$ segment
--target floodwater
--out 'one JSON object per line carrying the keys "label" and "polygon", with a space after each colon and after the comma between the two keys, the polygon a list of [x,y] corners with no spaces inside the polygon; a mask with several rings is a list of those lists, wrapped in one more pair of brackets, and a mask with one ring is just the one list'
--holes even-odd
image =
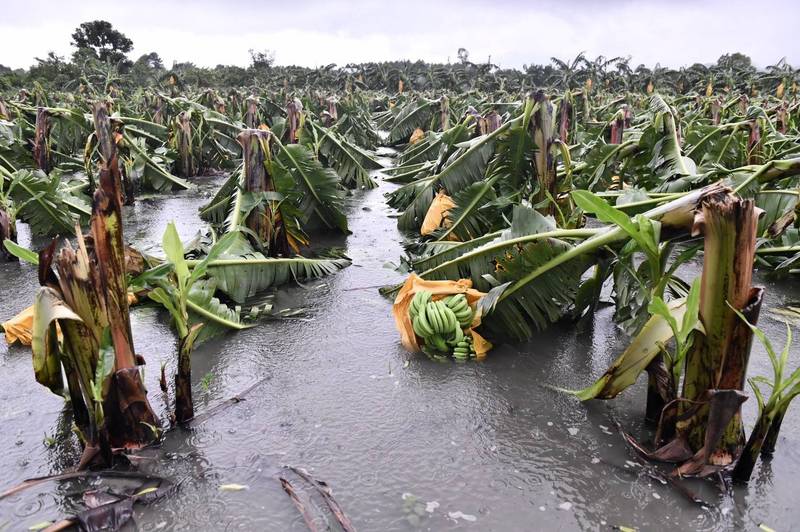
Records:
{"label": "floodwater", "polygon": [[[627,342],[611,322],[611,308],[605,307],[586,323],[553,327],[527,344],[499,346],[481,363],[442,363],[402,350],[390,312],[391,303],[379,295],[375,287],[403,280],[386,262],[397,262],[402,253],[399,234],[382,195],[393,186],[385,183],[379,189],[355,193],[349,202],[350,236],[325,242],[344,246],[354,265],[333,276],[276,292],[278,306],[306,308],[302,318],[263,322],[255,328],[222,337],[200,347],[192,357],[196,413],[200,414],[255,384],[244,400],[221,410],[192,429],[170,429],[160,445],[146,451],[139,469],[181,483],[175,495],[135,511],[135,530],[308,530],[277,478],[285,465],[299,466],[330,485],[334,495],[359,531],[450,530],[609,530],[620,525],[645,530],[757,530],[762,523],[778,531],[797,529],[800,510],[794,482],[800,477],[800,412],[789,411],[774,459],[758,465],[749,486],[725,490],[708,481],[687,484],[707,502],[696,506],[674,487],[658,482],[626,447],[615,423],[640,436],[646,392],[641,382],[615,401],[582,404],[543,385],[582,388],[602,373]],[[63,472],[76,463],[79,453],[62,400],[34,382],[29,349],[0,343],[0,491],[27,478]],[[196,210],[213,192],[219,180],[207,179],[195,190],[141,201],[126,213],[127,238],[139,247],[158,243],[169,220],[175,220],[182,238],[189,239],[201,226]],[[0,530],[23,530],[39,522],[58,519],[80,508],[81,493],[93,484],[85,481],[48,482],[0,501]],[[142,306],[132,311],[136,350],[147,359],[146,381],[152,406],[163,416],[168,409],[157,383],[160,364],[174,371],[177,344],[166,313]],[[0,269],[0,317],[5,320],[31,303],[36,285],[36,269],[24,264],[1,264]],[[766,310],[800,298],[797,287],[756,277],[768,289],[761,325],[780,346],[786,330]],[[766,354],[758,344],[753,350],[751,375],[770,373]],[[756,401],[745,403],[746,425],[752,426]],[[21,244],[39,246],[43,241],[32,242],[21,225]],[[219,488],[228,483],[247,487],[236,492]]]}

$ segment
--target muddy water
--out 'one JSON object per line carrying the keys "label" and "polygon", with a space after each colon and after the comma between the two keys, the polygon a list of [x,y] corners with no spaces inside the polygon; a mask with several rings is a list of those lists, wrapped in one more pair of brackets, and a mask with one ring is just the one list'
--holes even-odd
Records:
{"label": "muddy water", "polygon": [[[171,430],[160,446],[146,451],[141,470],[182,482],[174,497],[135,511],[136,528],[143,530],[307,530],[305,524],[276,479],[283,465],[300,466],[331,485],[333,493],[359,530],[605,530],[621,525],[646,530],[756,530],[761,522],[779,531],[796,529],[799,513],[795,481],[800,477],[800,413],[790,411],[773,461],[759,465],[750,484],[725,494],[708,481],[689,484],[708,504],[695,506],[676,490],[653,479],[623,444],[614,421],[640,435],[645,393],[641,383],[618,401],[581,404],[542,385],[580,388],[602,373],[626,342],[611,323],[609,307],[579,326],[555,327],[528,344],[498,347],[483,363],[440,363],[402,351],[390,314],[390,305],[374,287],[403,279],[385,264],[401,256],[400,237],[382,195],[390,186],[379,189],[354,195],[349,203],[350,236],[325,243],[343,245],[355,264],[335,276],[277,292],[277,305],[307,308],[304,318],[269,323],[201,345],[193,359],[196,411],[200,413],[258,382],[245,399],[190,430]],[[33,381],[29,349],[0,344],[0,453],[1,489],[24,479],[63,471],[75,463],[78,453],[61,400]],[[218,184],[210,180],[194,191],[143,201],[127,213],[127,237],[142,247],[158,241],[168,221],[176,219],[181,236],[188,239],[201,227],[196,211]],[[0,501],[0,530],[18,530],[74,511],[87,482],[48,483]],[[168,409],[156,383],[160,363],[174,371],[175,338],[165,313],[139,307],[132,313],[135,344],[148,361],[146,376],[152,404],[162,415]],[[36,281],[35,269],[25,265],[0,265],[0,317],[5,319],[30,304]],[[759,278],[767,287],[766,309],[800,297],[797,288]],[[761,323],[779,344],[784,337],[783,325],[766,316]],[[751,374],[769,372],[765,352],[756,346]],[[232,483],[248,486],[242,491],[220,491],[220,486]],[[755,404],[746,404],[747,424],[752,425]],[[32,244],[22,226],[21,244]]]}

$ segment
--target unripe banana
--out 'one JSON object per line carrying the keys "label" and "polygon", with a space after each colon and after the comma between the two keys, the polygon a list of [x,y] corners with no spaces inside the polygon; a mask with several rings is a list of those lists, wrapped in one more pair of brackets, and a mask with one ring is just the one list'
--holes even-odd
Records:
{"label": "unripe banana", "polygon": [[440,315],[443,319],[444,332],[448,332],[453,330],[458,324],[457,320],[454,313],[441,301],[437,301],[437,307]]}
{"label": "unripe banana", "polygon": [[457,325],[454,329],[454,336],[452,340],[450,341],[451,345],[456,345],[460,344],[463,340],[464,336],[462,331],[460,327]]}
{"label": "unripe banana", "polygon": [[467,307],[463,309],[458,311],[453,311],[456,316],[456,317],[461,318],[472,317],[474,313],[473,312],[470,307]]}
{"label": "unripe banana", "polygon": [[434,330],[427,317],[427,313],[420,311],[416,319],[418,321],[420,329],[423,331],[422,337],[424,338],[433,334]]}
{"label": "unripe banana", "polygon": [[454,296],[447,301],[447,305],[455,314],[462,310],[469,307],[468,303],[465,297],[461,294],[457,295],[459,296]]}
{"label": "unripe banana", "polygon": [[457,322],[461,328],[467,328],[471,325],[473,320],[471,316],[469,317],[461,316],[463,317],[456,317]]}
{"label": "unripe banana", "polygon": [[421,291],[417,292],[412,300],[410,307],[410,313],[412,318],[419,314],[421,308],[424,308],[425,304],[430,301],[431,294],[427,291]]}
{"label": "unripe banana", "polygon": [[431,302],[426,305],[425,309],[425,313],[426,317],[432,328],[435,333],[440,333],[444,330],[442,320],[439,315],[437,305],[433,302]]}
{"label": "unripe banana", "polygon": [[423,338],[431,332],[423,328],[420,324],[420,320],[419,316],[412,319],[412,323],[413,329],[416,335]]}
{"label": "unripe banana", "polygon": [[440,335],[436,334],[425,340],[430,340],[431,344],[438,350],[443,352],[447,352],[448,348],[443,338]]}

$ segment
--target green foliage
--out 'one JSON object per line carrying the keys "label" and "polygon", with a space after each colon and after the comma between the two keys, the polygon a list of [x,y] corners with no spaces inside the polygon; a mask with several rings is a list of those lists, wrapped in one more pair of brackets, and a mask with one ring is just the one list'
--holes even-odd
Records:
{"label": "green foliage", "polygon": [[122,33],[115,29],[109,22],[101,20],[82,23],[72,34],[72,44],[80,51],[89,51],[97,59],[104,62],[118,62],[125,59],[125,55],[133,48],[133,42]]}

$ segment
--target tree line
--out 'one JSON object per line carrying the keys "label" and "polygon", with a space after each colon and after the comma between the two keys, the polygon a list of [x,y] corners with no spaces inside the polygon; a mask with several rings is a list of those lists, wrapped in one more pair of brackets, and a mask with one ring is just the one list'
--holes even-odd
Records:
{"label": "tree line", "polygon": [[661,66],[632,65],[630,57],[587,57],[583,52],[568,61],[553,57],[549,64],[525,64],[521,69],[500,67],[488,61],[484,63],[471,62],[466,48],[459,48],[456,63],[436,63],[403,60],[311,67],[275,65],[274,53],[250,49],[251,62],[247,67],[220,64],[214,67],[202,67],[190,62],[174,62],[171,67],[166,66],[157,52],[146,53],[133,60],[128,56],[133,48],[133,41],[106,21],[96,20],[81,24],[71,35],[74,51],[70,59],[51,52],[27,69],[12,69],[0,64],[0,90],[8,92],[37,84],[48,90],[82,91],[88,89],[107,91],[111,88],[128,90],[140,87],[181,90],[189,88],[268,87],[290,87],[296,89],[347,90],[355,88],[394,91],[405,90],[500,91],[517,92],[545,86],[562,89],[591,88],[613,91],[646,92],[656,91],[677,93],[735,91],[753,94],[763,91],[773,92],[780,87],[796,91],[800,72],[783,59],[763,69],[757,69],[748,56],[740,53],[723,54],[713,65],[696,64],[675,69]]}

